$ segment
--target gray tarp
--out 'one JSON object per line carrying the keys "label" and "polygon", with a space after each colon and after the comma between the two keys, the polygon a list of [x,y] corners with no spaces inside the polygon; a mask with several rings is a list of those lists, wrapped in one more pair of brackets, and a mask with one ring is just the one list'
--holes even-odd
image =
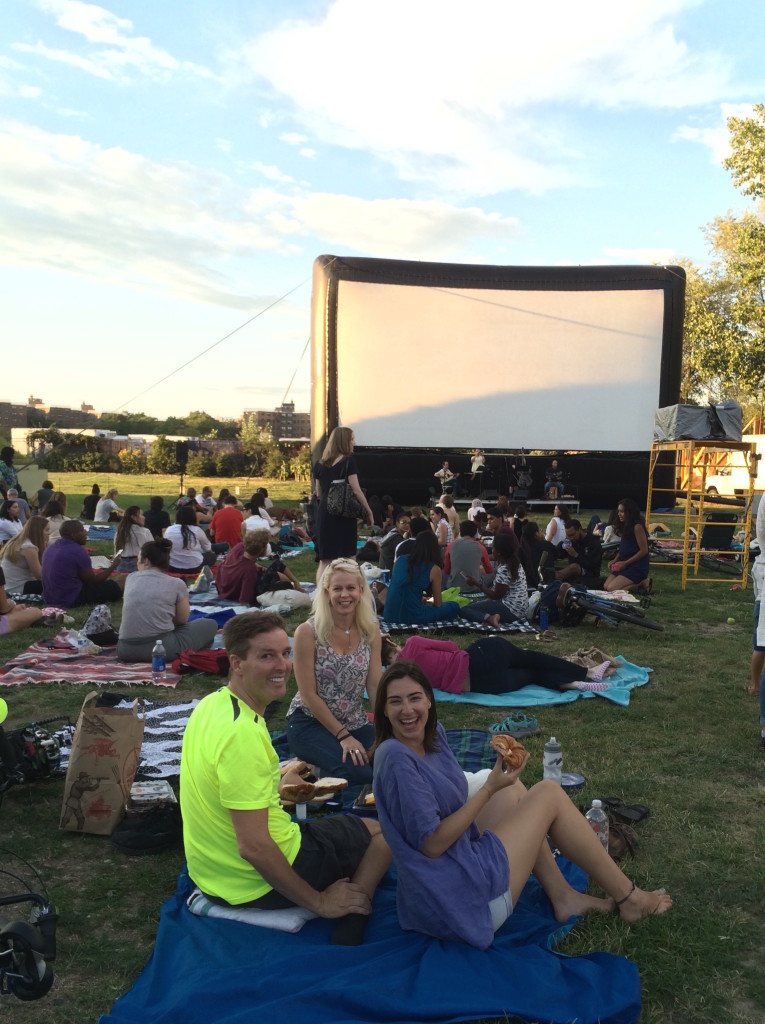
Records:
{"label": "gray tarp", "polygon": [[704,406],[674,405],[658,409],[655,414],[654,433],[654,441],[674,441],[688,439],[699,440],[712,439],[717,440],[742,441],[742,410],[738,403],[731,399],[721,404]]}

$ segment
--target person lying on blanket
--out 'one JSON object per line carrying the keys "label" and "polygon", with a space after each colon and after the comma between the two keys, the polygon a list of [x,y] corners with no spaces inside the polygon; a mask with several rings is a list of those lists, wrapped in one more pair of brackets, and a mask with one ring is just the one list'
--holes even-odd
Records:
{"label": "person lying on blanket", "polygon": [[[573,915],[615,911],[630,924],[646,916],[667,912],[673,901],[663,890],[642,891],[624,875],[558,782],[543,780],[528,790],[518,781],[529,757],[527,753],[520,767],[505,771],[501,756],[482,784],[470,796],[467,779],[449,747],[443,727],[438,722],[433,691],[425,673],[413,662],[398,662],[385,672],[376,691],[375,713],[374,797],[380,823],[397,868],[397,911],[402,928],[486,948],[492,944],[494,932],[508,919],[532,871],[550,900],[556,920],[565,922]],[[547,835],[569,860],[581,867],[609,895],[606,899],[575,891],[562,876],[547,842]]]}
{"label": "person lying on blanket", "polygon": [[305,907],[322,917],[339,919],[332,933],[333,944],[360,945],[375,889],[390,863],[390,854],[377,822],[345,814],[296,824],[280,805],[279,788],[302,781],[294,770],[280,778],[279,762],[263,718],[267,704],[284,697],[292,665],[289,639],[280,616],[269,612],[241,614],[225,623],[224,640],[230,663],[229,684],[203,698],[191,715],[183,737],[180,784],[185,849],[190,879],[215,903],[273,910],[297,905]]}
{"label": "person lying on blanket", "polygon": [[588,668],[542,652],[517,647],[504,637],[483,637],[463,649],[451,641],[443,641],[416,635],[408,638],[401,648],[388,635],[382,638],[382,664],[389,667],[396,659],[415,662],[426,674],[435,688],[452,693],[470,692],[499,694],[513,692],[531,684],[559,692],[567,690],[602,691],[609,687],[603,679],[611,664],[609,660],[596,667]]}

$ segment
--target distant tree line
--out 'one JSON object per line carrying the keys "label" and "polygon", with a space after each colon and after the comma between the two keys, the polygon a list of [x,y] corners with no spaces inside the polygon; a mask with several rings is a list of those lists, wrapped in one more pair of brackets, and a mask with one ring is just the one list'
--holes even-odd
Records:
{"label": "distant tree line", "polygon": [[[29,435],[28,442],[40,467],[52,471],[106,472],[169,474],[179,473],[176,442],[161,433],[155,438],[149,455],[138,450],[125,448],[114,454],[108,439],[79,433],[65,433],[55,426],[37,429]],[[258,476],[286,480],[308,481],[310,474],[310,447],[306,444],[296,446],[280,445],[266,428],[258,427],[253,417],[247,416],[230,439],[236,441],[232,451],[204,450],[204,439],[198,450],[189,452],[185,471],[188,475],[204,477]],[[149,430],[126,431],[146,434]],[[189,431],[177,431],[189,437]]]}

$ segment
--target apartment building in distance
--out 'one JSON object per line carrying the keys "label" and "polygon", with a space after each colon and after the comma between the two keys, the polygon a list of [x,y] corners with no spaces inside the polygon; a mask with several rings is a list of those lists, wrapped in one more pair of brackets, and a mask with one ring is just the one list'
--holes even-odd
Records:
{"label": "apartment building in distance", "polygon": [[275,410],[266,410],[244,409],[243,417],[253,417],[257,426],[263,428],[269,428],[274,439],[278,441],[283,440],[310,440],[310,413],[296,412],[294,402],[281,403]]}

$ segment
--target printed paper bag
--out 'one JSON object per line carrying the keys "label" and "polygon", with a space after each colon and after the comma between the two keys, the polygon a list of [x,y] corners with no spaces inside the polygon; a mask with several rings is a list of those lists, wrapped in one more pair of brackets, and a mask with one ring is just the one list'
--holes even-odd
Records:
{"label": "printed paper bag", "polygon": [[99,693],[93,692],[86,697],[76,726],[66,778],[60,829],[102,835],[111,835],[124,816],[127,801],[137,768],[144,728],[143,702],[136,699],[131,708],[97,707],[94,702]]}

